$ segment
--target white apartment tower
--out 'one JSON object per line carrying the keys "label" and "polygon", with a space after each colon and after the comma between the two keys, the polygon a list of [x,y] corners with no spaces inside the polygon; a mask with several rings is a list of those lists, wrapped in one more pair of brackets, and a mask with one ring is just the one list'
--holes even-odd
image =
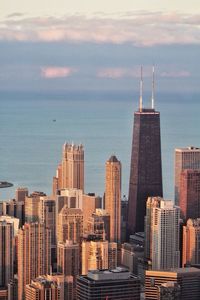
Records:
{"label": "white apartment tower", "polygon": [[179,227],[180,211],[179,207],[174,206],[173,202],[170,200],[165,200],[159,197],[149,197],[147,201],[147,205],[151,212],[148,212],[149,218],[146,217],[145,223],[146,243],[146,253],[150,257],[146,257],[152,261],[152,270],[166,270],[171,268],[175,268],[179,267],[180,252],[179,249]]}

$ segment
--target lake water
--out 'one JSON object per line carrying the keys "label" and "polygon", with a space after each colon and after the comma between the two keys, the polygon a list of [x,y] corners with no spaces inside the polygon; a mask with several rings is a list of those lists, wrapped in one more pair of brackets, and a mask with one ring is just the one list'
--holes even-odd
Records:
{"label": "lake water", "polygon": [[[100,195],[104,193],[105,179],[105,161],[114,153],[122,163],[122,192],[127,195],[128,189],[132,136],[133,114],[138,106],[138,95],[131,95],[127,93],[103,93],[97,92],[85,93],[68,93],[60,95],[13,93],[2,93],[0,97],[0,180],[12,182],[15,187],[0,190],[0,200],[14,197],[14,191],[18,186],[28,187],[30,192],[37,190],[51,194],[52,184],[52,178],[55,174],[57,165],[61,159],[63,145],[65,141],[84,144],[85,150],[85,192],[94,192]],[[161,112],[161,131],[163,172],[164,194],[165,198],[174,198],[174,148],[192,145],[200,147],[200,95],[186,95],[158,94],[155,107]]]}

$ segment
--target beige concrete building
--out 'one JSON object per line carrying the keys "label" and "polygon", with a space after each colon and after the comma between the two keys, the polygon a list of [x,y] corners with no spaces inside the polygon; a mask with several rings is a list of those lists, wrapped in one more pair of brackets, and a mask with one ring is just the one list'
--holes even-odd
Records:
{"label": "beige concrete building", "polygon": [[84,191],[84,150],[83,145],[77,145],[65,143],[63,147],[62,166],[62,188],[75,188],[80,189]]}
{"label": "beige concrete building", "polygon": [[87,275],[88,271],[91,270],[104,269],[108,269],[108,241],[104,241],[98,240],[100,241],[93,241],[85,240],[83,241],[82,242],[82,275]]}
{"label": "beige concrete building", "polygon": [[66,240],[64,244],[63,242],[58,242],[57,253],[57,266],[58,272],[64,274],[62,275],[68,276],[70,275],[74,277],[74,281],[79,273],[80,267],[80,250],[79,243],[73,243],[73,241]]}
{"label": "beige concrete building", "polygon": [[46,228],[44,224],[34,223],[29,224],[27,223],[19,230],[18,237],[18,300],[25,300],[25,289],[26,285],[31,283],[31,280],[36,278],[41,275],[50,273],[51,259],[51,231]]}
{"label": "beige concrete building", "polygon": [[83,224],[84,230],[86,233],[87,229],[88,219],[90,218],[95,211],[97,209],[102,207],[102,201],[101,197],[97,196],[93,193],[88,193],[90,194],[84,194],[83,197],[83,204],[82,208],[83,212]]}
{"label": "beige concrete building", "polygon": [[82,209],[83,207],[83,191],[79,189],[73,188],[60,189],[56,197],[57,207],[57,212],[59,213],[61,209],[62,209],[64,205],[67,205],[68,208],[77,208]]}
{"label": "beige concrete building", "polygon": [[0,215],[5,215],[13,217],[19,219],[20,225],[21,227],[24,221],[24,202],[22,201],[17,201],[14,199],[10,199],[12,200],[4,201],[0,202]]}
{"label": "beige concrete building", "polygon": [[[195,300],[200,300],[200,270],[195,268],[177,268],[175,269],[171,269],[167,271],[146,271],[145,286],[145,299],[154,300],[164,299],[169,300],[169,299],[188,300],[190,299]],[[167,284],[169,288],[170,284],[171,282],[175,287],[174,291],[170,294],[174,297],[164,298],[162,292],[163,284]]]}
{"label": "beige concrete building", "polygon": [[40,197],[43,197],[47,195],[42,192],[33,192],[31,195],[26,197],[25,200],[25,221],[26,223],[37,222],[39,221],[39,211],[38,213],[39,207]]}
{"label": "beige concrete building", "polygon": [[88,236],[84,238],[81,245],[82,261],[82,270],[81,274],[85,275],[86,274],[87,274],[89,270],[105,269],[110,268],[112,269],[117,267],[117,243],[109,243],[108,241],[99,239],[97,236],[93,235],[88,235]]}
{"label": "beige concrete building", "polygon": [[183,226],[183,241],[182,260],[182,266],[184,267],[186,264],[191,265],[200,264],[200,218],[196,219],[189,219],[187,222],[186,226]]}
{"label": "beige concrete building", "polygon": [[103,240],[110,240],[110,216],[105,209],[96,209],[95,214],[94,212],[90,218],[88,218],[87,227],[87,233],[90,234],[94,234]]}
{"label": "beige concrete building", "polygon": [[6,221],[6,217],[3,217],[3,220],[1,217],[0,222],[0,273],[0,288],[7,288],[9,281],[13,279],[14,257],[14,221],[13,223],[10,217]]}
{"label": "beige concrete building", "polygon": [[57,252],[57,269],[59,273],[61,273],[66,276],[72,276],[73,278],[73,287],[74,291],[73,293],[75,298],[76,292],[76,279],[77,277],[80,273],[80,247],[79,243],[76,243],[76,244],[71,241],[66,241],[65,243],[61,243],[61,242],[58,243]]}
{"label": "beige concrete building", "polygon": [[51,275],[41,276],[31,281],[31,283],[26,286],[26,300],[69,300],[73,299],[73,290],[72,286],[73,282],[73,278],[70,276],[65,276],[58,274],[54,274],[56,275]]}
{"label": "beige concrete building", "polygon": [[51,230],[51,256],[52,264],[54,264],[56,260],[56,200],[54,196],[41,196],[40,198],[39,196],[38,211],[38,219],[40,223],[44,223],[47,228]]}
{"label": "beige concrete building", "polygon": [[157,197],[149,197],[147,201],[147,217],[145,221],[146,241],[146,245],[147,249],[145,252],[149,255],[145,258],[152,260],[152,270],[166,270],[171,268],[175,268],[179,267],[180,254],[179,247],[179,233],[180,211],[179,207],[174,206],[173,202],[170,200],[165,200],[161,198]]}
{"label": "beige concrete building", "polygon": [[67,240],[71,240],[75,243],[79,243],[80,239],[80,238],[83,234],[83,215],[82,210],[73,208],[68,208],[67,205],[63,205],[65,206],[63,207],[58,215],[57,230],[57,242],[64,242]]}
{"label": "beige concrete building", "polygon": [[108,269],[112,270],[116,268],[118,264],[118,252],[117,243],[113,242],[109,242],[111,243],[108,243]]}
{"label": "beige concrete building", "polygon": [[179,205],[180,192],[180,177],[181,171],[185,170],[186,169],[200,169],[200,148],[192,147],[188,147],[184,148],[179,148],[175,149],[175,204],[178,205]]}
{"label": "beige concrete building", "polygon": [[52,191],[54,196],[56,196],[58,192],[62,187],[62,164],[60,163],[57,168],[56,172],[56,176],[53,177],[53,182]]}
{"label": "beige concrete building", "polygon": [[112,242],[116,242],[120,243],[121,239],[121,164],[116,157],[117,156],[111,156],[109,160],[106,163],[106,172],[105,193],[105,207],[106,211],[110,214],[110,241]]}

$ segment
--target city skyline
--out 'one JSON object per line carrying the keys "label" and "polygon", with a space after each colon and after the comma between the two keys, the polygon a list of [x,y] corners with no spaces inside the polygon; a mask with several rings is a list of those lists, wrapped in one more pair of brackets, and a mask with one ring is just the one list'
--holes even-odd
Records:
{"label": "city skyline", "polygon": [[62,0],[55,1],[37,0],[29,4],[24,0],[19,0],[18,5],[2,0],[0,15],[0,132],[1,139],[0,152],[1,161],[0,196],[0,285],[0,300],[84,300],[116,300],[129,300],[200,299],[200,149],[198,145],[200,138],[199,98],[200,92],[199,78],[200,16],[200,5],[194,0],[183,4],[181,0],[165,1],[125,0],[116,4],[114,0],[98,2],[74,0],[72,4]]}

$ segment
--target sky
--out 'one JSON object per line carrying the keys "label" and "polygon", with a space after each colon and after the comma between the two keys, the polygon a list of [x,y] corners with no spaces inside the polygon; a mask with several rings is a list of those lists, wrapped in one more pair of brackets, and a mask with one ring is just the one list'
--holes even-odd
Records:
{"label": "sky", "polygon": [[199,0],[183,1],[130,0],[118,1],[76,0],[72,1],[60,0],[55,1],[0,0],[0,46],[1,50],[0,63],[0,91],[54,91],[55,93],[72,90],[118,90],[125,91],[138,90],[138,83],[140,75],[140,65],[143,65],[144,73],[144,89],[151,90],[151,67],[155,64],[156,74],[156,87],[157,91],[186,92],[200,93],[199,76],[200,62],[199,58],[200,34],[200,5]]}

